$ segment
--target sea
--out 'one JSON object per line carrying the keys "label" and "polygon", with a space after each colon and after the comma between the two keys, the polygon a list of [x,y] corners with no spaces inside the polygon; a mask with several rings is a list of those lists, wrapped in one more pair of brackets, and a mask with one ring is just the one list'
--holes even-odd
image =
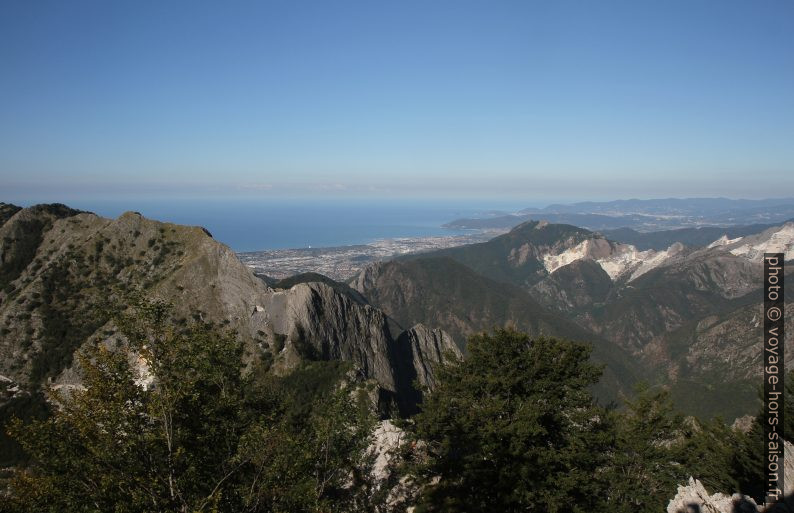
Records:
{"label": "sea", "polygon": [[[513,212],[532,205],[516,201],[509,203],[485,200],[357,198],[259,198],[168,198],[76,199],[65,201],[70,207],[90,211],[105,217],[116,217],[126,211],[136,211],[148,218],[180,224],[204,226],[215,239],[227,245],[238,253],[271,249],[331,247],[364,244],[381,239],[404,237],[423,237],[462,234],[466,232],[442,228],[443,224],[459,218],[478,217]],[[21,202],[23,207],[32,202]]]}

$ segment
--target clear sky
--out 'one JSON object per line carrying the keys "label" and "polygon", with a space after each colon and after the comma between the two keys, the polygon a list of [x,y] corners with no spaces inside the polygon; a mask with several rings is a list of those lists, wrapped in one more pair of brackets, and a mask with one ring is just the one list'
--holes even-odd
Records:
{"label": "clear sky", "polygon": [[686,196],[762,197],[794,195],[794,2],[787,0],[479,1],[216,1],[5,0],[0,5],[0,197],[107,197],[118,194],[377,195],[458,197],[595,198]]}

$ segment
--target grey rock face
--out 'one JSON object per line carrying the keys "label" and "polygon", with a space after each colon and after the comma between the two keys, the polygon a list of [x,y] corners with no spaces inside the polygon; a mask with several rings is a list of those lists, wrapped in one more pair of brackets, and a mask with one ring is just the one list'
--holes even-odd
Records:
{"label": "grey rock face", "polygon": [[396,391],[393,363],[389,357],[393,343],[388,327],[386,315],[374,308],[357,303],[323,283],[313,282],[299,284],[286,291],[272,292],[263,296],[261,310],[252,313],[251,320],[253,327],[260,326],[275,333],[287,336],[285,347],[280,350],[286,354],[293,353],[299,357],[315,359],[350,361],[360,368],[366,377],[374,378],[387,390]]}
{"label": "grey rock face", "polygon": [[391,333],[387,316],[377,309],[352,300],[324,283],[314,282],[299,284],[286,291],[271,292],[264,298],[262,308],[252,314],[252,324],[265,332],[286,337],[284,347],[279,349],[278,367],[282,373],[301,358],[350,361],[367,377],[377,380],[382,388],[396,395],[398,404],[403,411],[411,411],[421,399],[421,394],[413,386],[415,379],[421,385],[431,388],[436,384],[432,366],[441,361],[449,350],[456,357],[462,356],[451,336],[439,329],[431,329],[418,325],[395,336]]}
{"label": "grey rock face", "polygon": [[432,389],[436,383],[434,365],[443,361],[449,356],[460,360],[463,356],[454,341],[447,333],[439,329],[428,329],[420,323],[399,335],[398,343],[402,346],[409,346],[411,354],[410,358],[415,375],[415,379],[422,385]]}

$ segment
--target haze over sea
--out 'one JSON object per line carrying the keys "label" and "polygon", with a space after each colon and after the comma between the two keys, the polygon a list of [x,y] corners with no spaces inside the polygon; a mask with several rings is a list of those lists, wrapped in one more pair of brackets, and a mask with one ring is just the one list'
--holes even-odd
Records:
{"label": "haze over sea", "polygon": [[[402,237],[421,237],[460,234],[464,232],[442,228],[441,225],[456,218],[478,216],[492,210],[514,211],[534,205],[519,201],[508,203],[492,200],[488,202],[457,199],[432,200],[428,199],[336,198],[329,199],[307,198],[279,198],[260,197],[239,199],[179,198],[84,200],[77,199],[66,201],[70,207],[90,211],[105,217],[116,217],[126,211],[137,211],[149,218],[186,225],[198,225],[207,228],[215,239],[226,244],[238,252],[288,248],[324,247],[363,244],[379,239]],[[41,201],[22,201],[16,204],[27,206]]]}

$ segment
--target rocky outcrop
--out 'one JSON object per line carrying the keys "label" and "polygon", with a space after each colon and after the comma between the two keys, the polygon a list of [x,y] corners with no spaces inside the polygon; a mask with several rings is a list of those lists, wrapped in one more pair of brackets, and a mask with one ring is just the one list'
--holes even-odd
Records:
{"label": "rocky outcrop", "polygon": [[689,482],[685,485],[679,486],[676,496],[668,503],[666,513],[754,513],[759,510],[752,498],[737,494],[730,496],[719,493],[710,495],[700,481],[690,477]]}
{"label": "rocky outcrop", "polygon": [[389,420],[380,421],[374,431],[372,442],[370,446],[370,452],[374,458],[372,470],[372,476],[379,482],[383,482],[388,480],[392,472],[391,464],[394,460],[396,451],[407,441],[408,437],[404,431]]}
{"label": "rocky outcrop", "polygon": [[[666,513],[739,513],[778,512],[791,511],[790,507],[794,496],[794,445],[785,440],[784,445],[784,475],[785,479],[784,490],[786,506],[782,504],[771,505],[765,508],[759,505],[750,497],[739,494],[728,495],[721,493],[710,495],[700,481],[690,476],[687,484],[678,486],[677,494],[668,504]],[[745,420],[741,423],[747,425],[752,423]]]}
{"label": "rocky outcrop", "polygon": [[373,439],[369,449],[370,454],[374,459],[371,470],[375,493],[384,493],[388,511],[399,511],[412,512],[419,489],[415,482],[406,475],[400,475],[395,464],[400,465],[401,461],[397,454],[411,441],[405,432],[388,419],[379,423],[373,434]]}
{"label": "rocky outcrop", "polygon": [[436,384],[436,367],[441,362],[462,358],[462,354],[451,337],[445,332],[439,329],[429,329],[420,323],[398,335],[392,350],[392,360],[395,364],[397,394],[400,398],[400,409],[405,414],[414,414],[422,400],[422,390],[427,389],[432,390]]}
{"label": "rocky outcrop", "polygon": [[390,357],[394,343],[384,314],[373,307],[356,302],[322,282],[299,283],[289,290],[273,292],[262,296],[261,305],[251,313],[251,327],[267,334],[268,340],[275,340],[280,336],[286,336],[284,347],[274,347],[282,357],[279,365],[282,370],[301,358],[350,361],[360,368],[366,377],[374,378],[386,389],[396,392],[395,364]]}
{"label": "rocky outcrop", "polygon": [[429,329],[420,324],[400,333],[392,334],[388,317],[378,309],[351,299],[348,295],[341,294],[324,282],[298,283],[289,290],[272,292],[263,298],[263,302],[251,315],[252,328],[264,332],[267,340],[283,339],[285,343],[274,348],[277,352],[276,369],[284,373],[296,362],[304,358],[313,359],[350,361],[368,378],[374,378],[384,390],[393,393],[402,412],[410,414],[421,400],[421,393],[414,387],[414,383],[431,388],[435,385],[434,365],[443,360],[448,353],[461,358],[460,352],[451,336],[439,329]]}
{"label": "rocky outcrop", "polygon": [[743,433],[749,433],[755,421],[755,417],[748,415],[744,415],[740,417],[737,417],[731,425],[731,429],[736,432]]}
{"label": "rocky outcrop", "polygon": [[436,384],[434,366],[448,358],[461,359],[463,355],[454,341],[447,333],[440,329],[428,329],[420,323],[399,335],[398,344],[410,350],[410,360],[413,371],[412,373],[418,383],[423,386],[432,389]]}

